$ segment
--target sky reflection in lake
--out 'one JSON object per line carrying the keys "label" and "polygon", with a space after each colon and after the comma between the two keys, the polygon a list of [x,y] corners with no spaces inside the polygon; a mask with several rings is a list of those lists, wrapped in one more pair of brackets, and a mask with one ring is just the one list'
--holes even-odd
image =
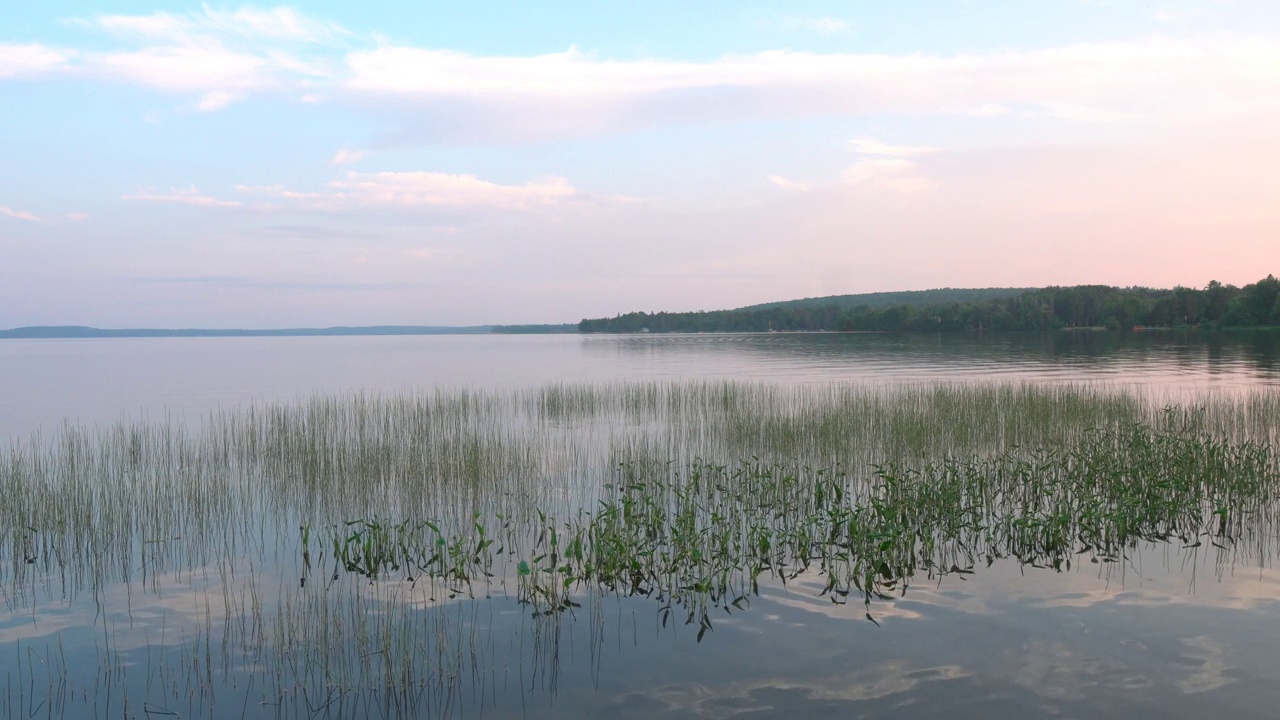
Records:
{"label": "sky reflection in lake", "polygon": [[1236,392],[1262,386],[1280,386],[1280,335],[1273,333],[1208,334],[1164,332],[1122,334],[1082,332],[1049,334],[854,334],[454,336],[279,338],[187,338],[0,341],[0,438],[23,437],[37,428],[54,429],[64,420],[111,422],[125,415],[196,420],[214,408],[354,391],[395,392],[445,387],[515,388],[557,383],[709,378],[789,383],[865,382],[1108,382],[1176,396],[1209,390]]}

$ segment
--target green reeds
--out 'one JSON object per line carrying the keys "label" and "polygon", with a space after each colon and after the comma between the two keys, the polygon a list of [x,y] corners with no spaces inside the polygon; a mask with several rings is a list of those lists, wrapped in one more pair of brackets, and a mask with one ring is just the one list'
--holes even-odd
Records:
{"label": "green reeds", "polygon": [[[1119,562],[1141,542],[1212,543],[1225,550],[1270,537],[1280,476],[1276,453],[1267,444],[1202,437],[1172,411],[1163,429],[1135,423],[1087,432],[1065,448],[1032,451],[1010,448],[990,456],[953,457],[913,467],[897,460],[853,475],[840,468],[811,469],[748,462],[730,466],[697,464],[682,468],[624,465],[603,488],[596,508],[559,519],[539,509],[536,522],[515,535],[527,539],[526,551],[512,546],[507,554],[526,554],[518,563],[520,599],[544,614],[578,607],[572,597],[592,592],[656,597],[667,611],[679,604],[709,628],[708,609],[741,607],[766,579],[784,582],[815,569],[827,579],[824,592],[840,603],[852,593],[866,602],[904,589],[915,578],[967,572],[1009,556],[1024,564],[1068,571],[1074,562]],[[471,540],[456,540],[470,566],[489,567],[495,563],[488,532],[477,520]],[[425,562],[413,562],[418,572],[453,583],[477,578],[487,583],[488,574],[459,572],[438,552]],[[362,528],[382,528],[376,521],[360,521]],[[350,568],[372,577],[365,564]],[[427,555],[402,549],[396,556]]]}

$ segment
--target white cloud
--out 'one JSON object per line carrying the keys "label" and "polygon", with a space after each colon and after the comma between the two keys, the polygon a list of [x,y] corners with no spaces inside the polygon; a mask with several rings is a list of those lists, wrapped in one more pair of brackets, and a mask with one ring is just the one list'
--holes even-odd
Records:
{"label": "white cloud", "polygon": [[[1045,50],[950,56],[849,54],[822,54],[774,50],[753,55],[729,56],[703,63],[656,60],[620,61],[601,60],[572,48],[565,52],[529,57],[476,56],[450,51],[388,46],[348,54],[348,87],[362,91],[404,94],[457,94],[476,97],[495,95],[541,95],[551,98],[601,94],[613,99],[674,90],[722,87],[763,88],[791,87],[805,91],[805,100],[855,108],[909,110],[1003,102],[1013,104],[1067,101],[1066,96],[1109,96],[1124,88],[1143,87],[1152,79],[1176,79],[1184,70],[1197,68],[1196,76],[1241,74],[1243,68],[1221,55],[1220,48],[1160,40],[1146,40],[1127,43],[1085,44]],[[1280,61],[1280,47],[1268,46],[1265,55]],[[823,91],[839,89],[837,94],[823,98]]]}
{"label": "white cloud", "polygon": [[272,70],[267,61],[254,55],[230,50],[217,41],[207,40],[178,45],[153,47],[137,51],[98,54],[86,59],[84,69],[87,73],[108,79],[140,83],[164,90],[180,92],[223,92],[258,89],[272,85]]}
{"label": "white cloud", "polygon": [[198,189],[194,185],[187,188],[171,188],[169,192],[163,193],[152,190],[142,191],[130,195],[126,195],[121,199],[130,200],[181,204],[205,207],[241,207],[243,203],[236,201],[224,200],[200,194]]}
{"label": "white cloud", "polygon": [[902,158],[892,158],[879,157],[858,160],[844,171],[841,179],[845,184],[864,187],[876,187],[901,192],[915,192],[931,188],[934,184],[919,173],[915,162]]}
{"label": "white cloud", "polygon": [[82,212],[70,212],[72,213],[67,213],[66,217],[70,220],[76,222],[81,222],[85,221],[90,217],[88,213]]}
{"label": "white cloud", "polygon": [[454,51],[385,46],[368,51],[350,53],[347,57],[348,73],[347,88],[368,92],[414,95],[513,96],[542,96],[553,98],[603,94],[619,97],[668,89],[709,86],[701,64],[646,60],[629,62],[601,61],[572,48],[564,52],[528,57],[476,56]]}
{"label": "white cloud", "polygon": [[[1041,49],[944,55],[798,52],[777,50],[696,62],[661,59],[613,60],[575,49],[535,56],[474,55],[450,50],[396,45],[287,8],[226,11],[207,7],[190,14],[103,15],[90,24],[116,34],[124,46],[107,52],[61,50],[38,45],[0,45],[0,77],[29,77],[56,72],[141,84],[167,92],[188,94],[196,106],[208,110],[270,91],[307,101],[348,102],[395,115],[403,137],[540,138],[611,132],[664,123],[831,115],[966,114],[1009,119],[1052,117],[1063,121],[1121,123],[1142,119],[1174,126],[1280,109],[1280,43],[1220,35],[1189,35],[1180,40],[1158,36]],[[848,26],[838,18],[800,18],[795,26],[834,32]]]}
{"label": "white cloud", "polygon": [[346,171],[341,177],[326,184],[326,190],[319,192],[292,191],[281,186],[237,186],[238,191],[298,202],[313,209],[331,211],[375,207],[400,208],[476,208],[530,210],[572,199],[578,196],[578,191],[562,177],[549,177],[536,179],[522,185],[503,185],[482,180],[473,175],[432,172],[382,172],[366,173]]}
{"label": "white cloud", "polygon": [[[847,141],[846,148],[860,157],[840,173],[840,182],[845,185],[861,189],[873,188],[901,192],[916,192],[933,187],[934,183],[924,175],[918,162],[909,158],[916,158],[939,152],[934,148],[917,146],[889,145],[869,136]],[[811,191],[815,186],[811,183],[794,181],[778,175],[768,175],[767,179],[781,189],[794,193]]]}
{"label": "white cloud", "polygon": [[848,141],[847,148],[861,157],[842,172],[841,179],[845,184],[864,188],[873,187],[902,192],[917,192],[932,187],[934,183],[921,174],[918,164],[909,158],[924,156],[938,151],[932,147],[888,145],[868,136]]}
{"label": "white cloud", "polygon": [[352,164],[357,162],[365,156],[365,151],[359,150],[350,150],[344,147],[335,154],[330,161],[330,164],[339,166]]}
{"label": "white cloud", "polygon": [[368,173],[346,172],[342,178],[328,183],[344,200],[363,205],[414,206],[481,206],[525,209],[569,199],[577,192],[563,177],[547,177],[516,186],[494,184],[470,175],[429,172],[392,172]]}
{"label": "white cloud", "polygon": [[1174,126],[1280,108],[1280,44],[1229,39],[1175,40],[1155,37],[1121,42],[1080,44],[1039,50],[933,55],[892,55],[774,51],[695,62],[660,60],[613,61],[571,49],[566,52],[529,57],[476,56],[457,52],[390,45],[349,53],[341,87],[386,109],[397,108],[408,135],[419,121],[424,136],[449,132],[476,137],[541,137],[607,132],[669,122],[738,120],[752,117],[967,113],[981,117],[1050,117],[1071,121],[1126,123],[1141,119]]}
{"label": "white cloud", "polygon": [[[915,192],[933,187],[934,183],[923,175],[917,162],[911,159],[937,153],[937,149],[931,147],[886,144],[874,138],[865,136],[845,142],[846,149],[859,156],[857,160],[841,172],[840,183],[862,189],[872,188],[885,189],[900,192]],[[767,179],[775,185],[789,192],[804,192],[814,189],[814,184],[794,181],[778,175],[768,175]]]}
{"label": "white cloud", "polygon": [[40,44],[29,43],[24,44],[0,43],[0,78],[36,76],[65,68],[73,58],[74,54],[68,51],[53,49]]}
{"label": "white cloud", "polygon": [[31,213],[17,210],[4,206],[0,206],[0,215],[16,219],[30,222],[43,223],[47,221]]}
{"label": "white cloud", "polygon": [[785,190],[793,192],[804,192],[809,190],[813,187],[811,183],[793,181],[778,175],[768,175],[767,179],[777,186]]}
{"label": "white cloud", "polygon": [[235,189],[240,192],[250,194],[266,196],[288,200],[305,201],[322,201],[332,197],[324,193],[292,191],[280,185],[236,185]]}
{"label": "white cloud", "polygon": [[[351,34],[336,23],[308,18],[291,9],[221,11],[204,6],[202,12],[187,14],[157,13],[150,15],[105,15],[76,24],[98,27],[121,37],[124,42],[135,45],[105,52],[79,52],[69,69],[80,75],[106,80],[141,84],[164,91],[197,95],[196,107],[203,111],[217,110],[256,93],[272,90],[298,89],[333,79],[330,64],[341,50],[324,44],[345,38]],[[0,52],[0,77],[5,66]]]}

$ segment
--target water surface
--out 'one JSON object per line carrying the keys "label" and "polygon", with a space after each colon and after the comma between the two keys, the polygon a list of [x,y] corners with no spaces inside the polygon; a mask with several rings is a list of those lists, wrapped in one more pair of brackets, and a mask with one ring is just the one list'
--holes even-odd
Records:
{"label": "water surface", "polygon": [[112,421],[124,415],[199,417],[212,408],[358,390],[394,392],[461,386],[489,388],[532,387],[554,382],[718,378],[776,383],[1004,381],[1027,382],[1108,382],[1175,394],[1209,390],[1235,391],[1280,384],[1280,334],[1167,332],[1119,333],[992,334],[786,333],[765,334],[331,337],[309,338],[187,338],[0,341],[0,438],[21,437],[39,427],[55,428],[65,419],[87,422]]}
{"label": "water surface", "polygon": [[[966,409],[921,389],[900,409],[906,423],[875,413],[833,422],[815,407],[849,389],[946,384],[1077,386],[1187,404],[1280,388],[1280,346],[1275,335],[1073,333],[1049,335],[800,334],[631,336],[475,336],[0,341],[0,436],[19,441],[38,429],[81,469],[113,482],[133,472],[141,515],[117,520],[137,535],[96,536],[69,575],[41,557],[29,566],[17,531],[0,561],[5,582],[0,620],[0,671],[7,685],[0,717],[166,716],[249,717],[735,717],[985,717],[1058,715],[1068,717],[1271,717],[1280,697],[1280,671],[1271,660],[1280,644],[1280,583],[1270,529],[1239,545],[1143,543],[1118,562],[1091,563],[1087,554],[1062,573],[1003,558],[971,574],[915,578],[905,593],[873,603],[833,603],[816,576],[766,584],[740,608],[716,609],[710,633],[665,614],[658,600],[583,593],[575,610],[537,617],[520,603],[517,574],[508,566],[471,596],[397,576],[372,582],[302,566],[298,525],[413,510],[465,524],[473,511],[506,512],[513,506],[588,507],[620,457],[731,462],[749,456],[864,465],[889,453],[985,453],[1007,442],[1053,443],[1088,427],[1146,413],[1144,404],[1121,401],[1068,411],[1028,402],[1025,415],[1000,416],[1009,427],[966,427]],[[320,430],[357,393],[418,397],[441,388],[482,390],[433,419],[409,408],[394,416],[423,424],[389,430],[392,447],[378,447],[344,424],[297,466],[288,454],[313,445],[305,433],[273,442],[271,403],[337,396],[295,407],[292,424]],[[758,383],[743,396],[778,406],[770,425],[750,414],[699,415],[683,405],[639,394],[614,408],[571,387],[607,388],[653,380],[673,384],[720,379]],[[1243,405],[1230,426],[1273,443],[1275,423]],[[200,443],[209,413],[222,409],[226,445]],[[912,419],[913,411],[955,413],[948,428]],[[412,668],[412,694],[382,674],[386,668]],[[91,429],[57,438],[62,422],[87,423]],[[142,417],[154,424],[140,432],[112,422]],[[1017,390],[992,406],[1017,409]],[[1267,505],[1265,528],[1273,528],[1280,509]],[[547,384],[570,385],[569,393],[540,393]],[[463,474],[483,482],[449,485]],[[389,648],[409,653],[384,663]],[[187,441],[199,452],[171,451]]]}

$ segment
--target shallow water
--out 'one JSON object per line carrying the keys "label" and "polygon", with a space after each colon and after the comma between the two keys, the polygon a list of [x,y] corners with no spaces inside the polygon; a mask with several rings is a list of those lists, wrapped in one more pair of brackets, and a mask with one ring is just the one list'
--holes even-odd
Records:
{"label": "shallow water", "polygon": [[[462,641],[459,652],[430,659],[440,671],[409,697],[381,692],[376,678],[358,693],[329,687],[318,671],[307,689],[277,695],[251,651],[221,645],[223,629],[214,626],[208,647],[180,630],[183,612],[198,620],[202,600],[193,592],[135,598],[132,617],[30,618],[22,643],[4,642],[12,717],[75,717],[174,712],[181,716],[254,717],[428,716],[725,718],[747,713],[765,717],[878,717],[894,711],[914,717],[1209,717],[1270,717],[1280,696],[1273,659],[1280,636],[1280,577],[1271,569],[1232,579],[1201,578],[1193,591],[1179,569],[1148,568],[1146,576],[1101,577],[1094,566],[1067,574],[1028,569],[1006,560],[970,580],[949,579],[910,588],[904,597],[873,606],[878,625],[866,620],[861,602],[838,606],[816,595],[821,584],[802,580],[786,588],[768,587],[743,610],[714,617],[714,630],[696,642],[696,627],[663,622],[653,600],[605,598],[570,615],[535,621],[508,596],[459,602],[429,610]],[[167,617],[169,637],[163,638],[156,625]]]}
{"label": "shallow water", "polygon": [[[1086,556],[1062,574],[1003,559],[972,574],[917,579],[895,599],[833,605],[815,577],[768,584],[739,611],[713,610],[710,633],[650,599],[580,594],[574,611],[537,618],[521,603],[509,567],[469,599],[428,583],[389,578],[372,583],[345,575],[335,582],[301,567],[296,526],[312,512],[347,518],[362,508],[406,507],[406,498],[281,498],[295,485],[270,475],[284,466],[266,465],[223,490],[189,496],[204,503],[226,496],[228,529],[142,537],[123,546],[129,582],[109,578],[96,590],[43,570],[1,590],[0,675],[7,688],[2,717],[335,717],[396,716],[497,717],[878,717],[893,712],[912,717],[1040,716],[1089,717],[1272,717],[1280,695],[1280,671],[1271,660],[1280,644],[1280,581],[1271,540],[1240,548],[1144,543],[1120,563],[1091,563]],[[496,398],[552,383],[730,378],[786,387],[952,382],[1090,385],[1186,400],[1280,386],[1275,336],[1105,335],[1003,336],[777,335],[724,336],[293,338],[0,342],[0,432],[14,439],[43,426],[47,440],[63,419],[104,424],[123,416],[163,417],[194,436],[209,410],[222,406],[233,419],[250,403],[368,390],[391,394],[445,387],[493,388]],[[535,482],[504,476],[498,485],[566,507],[585,504],[618,452],[670,452],[684,459],[716,452],[741,453],[764,436],[722,437],[696,417],[594,409],[553,412],[529,399],[530,414],[494,431],[496,437],[527,437],[541,463]],[[914,442],[978,451],[994,440],[975,430],[942,437],[926,428]],[[802,439],[756,449],[782,455],[802,446],[820,460],[834,451]],[[161,488],[165,472],[195,472],[180,453],[172,465],[156,466]],[[408,693],[387,671],[412,667]],[[388,456],[371,459],[394,470],[410,460]],[[330,477],[343,482],[343,456],[335,454]],[[869,439],[898,426],[858,428]],[[319,621],[293,626],[278,620],[295,616]],[[367,632],[329,637],[326,628]]]}

